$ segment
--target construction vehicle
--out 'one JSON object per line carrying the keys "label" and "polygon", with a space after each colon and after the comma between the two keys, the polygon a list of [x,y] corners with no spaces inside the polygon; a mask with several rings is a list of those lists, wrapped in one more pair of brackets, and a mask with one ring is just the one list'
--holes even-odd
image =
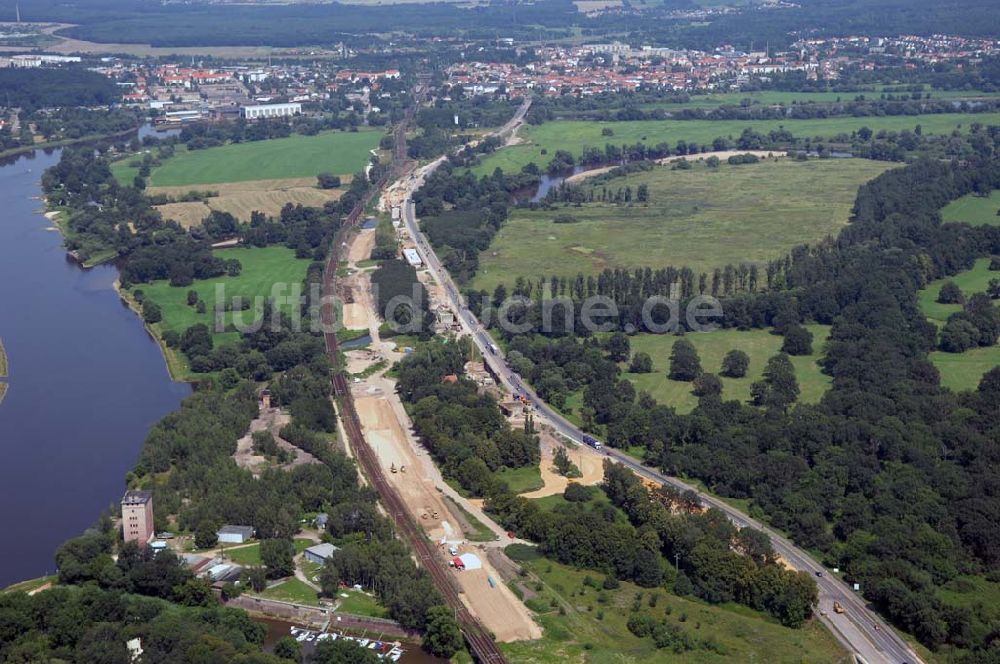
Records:
{"label": "construction vehicle", "polygon": [[833,604],[833,608],[834,612],[838,614],[842,614],[845,613],[845,609],[843,607],[839,602],[835,601]]}
{"label": "construction vehicle", "polygon": [[398,473],[397,472],[397,469],[394,463],[392,463],[390,468],[390,472],[394,474]]}

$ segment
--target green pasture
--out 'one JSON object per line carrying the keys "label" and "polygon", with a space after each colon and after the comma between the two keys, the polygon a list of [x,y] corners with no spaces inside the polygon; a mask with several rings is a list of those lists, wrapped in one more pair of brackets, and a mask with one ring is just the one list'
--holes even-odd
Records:
{"label": "green pasture", "polygon": [[[954,391],[972,390],[976,389],[983,374],[1000,364],[1000,344],[989,347],[974,348],[961,353],[949,353],[935,350],[928,357],[939,371],[942,384]],[[983,258],[976,261],[973,268],[949,278],[935,280],[918,293],[919,306],[930,321],[941,327],[952,313],[961,311],[962,306],[958,304],[944,304],[936,302],[943,283],[953,280],[967,297],[985,291],[990,279],[1000,278],[1000,272],[989,271],[990,258]]]}
{"label": "green pasture", "polygon": [[950,203],[941,210],[942,219],[946,222],[963,222],[975,226],[1000,225],[1000,190],[993,190],[988,197],[968,194]]}
{"label": "green pasture", "polygon": [[[598,198],[603,186],[612,192],[629,185],[634,193],[642,183],[649,188],[649,204],[618,205],[597,203],[546,210],[515,209],[488,249],[480,254],[480,266],[473,284],[490,292],[501,282],[510,287],[517,277],[596,275],[606,268],[655,268],[689,266],[697,272],[709,272],[730,263],[759,262],[780,257],[794,246],[837,235],[847,222],[859,186],[890,167],[884,162],[856,159],[818,159],[801,162],[783,158],[736,166],[725,164],[713,170],[699,163],[689,170],[671,170],[669,166],[610,180],[607,185],[592,185]],[[571,214],[577,223],[553,223],[557,214]],[[589,179],[580,184],[589,189]]]}
{"label": "green pasture", "polygon": [[[683,337],[692,342],[699,354],[702,369],[706,372],[718,374],[725,354],[732,349],[742,350],[751,358],[747,374],[744,378],[722,378],[724,399],[734,399],[746,402],[750,399],[750,387],[753,382],[760,380],[768,359],[780,352],[783,337],[773,334],[768,330],[747,330],[724,329],[705,333],[689,333]],[[672,380],[667,377],[670,353],[678,336],[641,334],[630,338],[632,352],[647,352],[653,361],[653,372],[648,374],[625,373],[624,377],[633,382],[637,390],[649,392],[659,403],[674,407],[681,413],[690,412],[697,404],[698,398],[692,394],[692,383]],[[813,355],[791,357],[801,390],[799,402],[817,403],[829,387],[832,379],[822,373],[817,362],[823,355],[823,346],[829,334],[829,326],[807,325],[813,336]]]}
{"label": "green pasture", "polygon": [[[230,144],[201,150],[189,150],[179,145],[175,155],[153,170],[146,184],[150,186],[170,186],[203,185],[260,180],[312,177],[324,172],[335,174],[352,174],[363,169],[370,157],[369,150],[376,148],[382,135],[381,131],[366,130],[355,132],[329,131],[313,136],[296,135],[286,138]],[[138,170],[128,165],[134,158],[126,158],[112,164],[112,171],[120,181],[130,184]]]}
{"label": "green pasture", "polygon": [[[241,275],[234,277],[225,276],[206,280],[196,280],[190,286],[180,287],[171,286],[167,280],[137,285],[134,290],[139,290],[161,307],[162,321],[152,326],[159,334],[169,329],[181,334],[191,326],[200,323],[208,325],[216,346],[236,341],[240,334],[234,331],[216,332],[214,318],[217,285],[224,287],[223,296],[227,302],[238,296],[251,302],[251,310],[223,313],[223,323],[228,326],[236,321],[249,326],[257,317],[253,298],[261,298],[260,304],[273,295],[288,296],[292,287],[301,287],[310,260],[295,258],[293,250],[283,247],[261,248],[237,248],[220,250],[214,253],[222,259],[238,259],[242,265]],[[193,289],[206,304],[206,313],[200,314],[193,305],[187,305],[187,292]],[[279,308],[286,312],[298,311],[298,304],[285,303]],[[272,290],[276,286],[288,285],[285,290]]]}

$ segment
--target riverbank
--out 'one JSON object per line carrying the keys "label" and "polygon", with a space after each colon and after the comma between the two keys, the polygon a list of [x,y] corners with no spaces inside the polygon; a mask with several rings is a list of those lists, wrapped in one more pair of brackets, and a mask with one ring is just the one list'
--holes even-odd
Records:
{"label": "riverbank", "polygon": [[2,404],[8,388],[8,384],[5,379],[8,377],[8,359],[2,338],[0,338],[0,404]]}
{"label": "riverbank", "polygon": [[154,340],[159,348],[170,377],[172,381],[194,384],[198,382],[186,375],[189,371],[186,360],[176,351],[168,347],[159,332],[143,319],[141,306],[130,291],[121,288],[120,279],[116,279],[113,284],[113,288],[122,301],[141,322],[148,335]]}
{"label": "riverbank", "polygon": [[36,150],[49,150],[61,148],[84,143],[119,138],[138,131],[142,125],[137,125],[136,127],[126,130],[109,134],[97,134],[71,139],[64,139],[53,141],[47,141],[27,146],[22,146],[2,151],[0,151],[0,160],[10,157],[14,157],[33,152]]}

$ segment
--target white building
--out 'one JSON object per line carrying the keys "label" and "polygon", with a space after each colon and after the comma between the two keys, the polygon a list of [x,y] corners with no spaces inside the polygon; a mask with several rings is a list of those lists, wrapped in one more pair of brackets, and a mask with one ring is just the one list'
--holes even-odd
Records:
{"label": "white building", "polygon": [[217,531],[218,542],[229,544],[240,544],[244,543],[253,537],[254,533],[254,529],[249,526],[225,525]]}
{"label": "white building", "polygon": [[251,106],[244,106],[240,108],[240,114],[242,118],[249,119],[283,117],[293,116],[301,113],[301,103],[281,103],[277,104],[262,104]]}
{"label": "white building", "polygon": [[414,267],[418,267],[422,265],[422,261],[417,251],[413,248],[404,248],[403,253],[406,260],[410,265]]}

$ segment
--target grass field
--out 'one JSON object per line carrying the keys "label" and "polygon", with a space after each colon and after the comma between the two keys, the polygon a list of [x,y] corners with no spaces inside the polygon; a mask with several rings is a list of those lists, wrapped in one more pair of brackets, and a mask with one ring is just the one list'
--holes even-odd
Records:
{"label": "grass field", "polygon": [[[703,371],[718,374],[724,356],[729,350],[738,349],[746,352],[750,359],[747,376],[738,379],[722,377],[724,399],[750,400],[750,385],[760,379],[768,359],[780,352],[783,337],[772,334],[767,330],[718,330],[713,332],[688,334],[684,336],[697,348]],[[653,360],[653,372],[648,374],[623,374],[639,390],[648,392],[660,403],[674,407],[681,413],[690,412],[697,404],[698,398],[691,393],[692,383],[670,380],[667,375],[671,350],[678,336],[641,334],[630,338],[632,352],[647,352]],[[813,333],[813,355],[791,357],[801,391],[799,402],[817,403],[831,383],[831,378],[823,374],[816,362],[822,355],[822,348],[829,334],[829,326],[811,325],[806,327]]]}
{"label": "grass field", "polygon": [[[337,611],[351,614],[381,618],[387,617],[388,613],[387,609],[379,604],[375,598],[371,595],[351,589],[352,590],[341,590],[337,597],[339,604]],[[346,598],[339,596],[341,594],[348,594]]]}
{"label": "grass field", "polygon": [[276,600],[309,605],[318,605],[318,593],[309,586],[298,579],[293,577],[267,589],[259,594],[263,597]]}
{"label": "grass field", "polygon": [[[611,180],[606,186],[613,191],[625,186],[649,185],[649,205],[624,206],[593,204],[550,211],[515,209],[486,252],[482,252],[474,286],[492,292],[498,283],[505,282],[509,287],[517,277],[594,275],[606,268],[660,268],[670,265],[708,272],[727,263],[758,262],[779,257],[796,245],[813,242],[838,233],[846,223],[859,185],[883,172],[890,164],[860,159],[834,159],[799,162],[781,157],[739,167],[725,164],[714,170],[698,163],[691,170],[671,170],[668,166]],[[577,223],[553,224],[555,215],[568,212],[578,219]]]}
{"label": "grass field", "polygon": [[[615,591],[600,591],[584,584],[585,577],[600,581],[603,577],[600,573],[576,570],[541,557],[529,547],[515,545],[507,548],[508,553],[536,578],[527,582],[535,596],[525,600],[536,613],[545,633],[540,640],[499,644],[509,659],[520,664],[565,664],[574,663],[603,664],[673,662],[680,664],[719,664],[733,662],[771,662],[777,664],[846,664],[850,659],[826,629],[814,620],[800,629],[786,628],[764,615],[735,604],[711,605],[697,600],[678,597],[663,589],[643,589],[625,581]],[[656,650],[650,637],[641,639],[628,632],[627,623],[635,599],[641,592],[640,611],[678,626],[699,641],[711,640],[715,649],[701,648],[678,654],[668,650]],[[657,596],[656,607],[649,607],[650,595]]]}
{"label": "grass field", "polygon": [[974,348],[961,353],[949,353],[938,351],[930,353],[929,358],[940,373],[941,383],[953,391],[975,390],[978,386],[983,374],[997,366],[1000,366],[1000,344],[989,347]]}
{"label": "grass field", "polygon": [[[216,332],[214,317],[217,284],[225,287],[224,296],[227,301],[238,296],[250,301],[253,308],[254,298],[269,298],[272,294],[272,287],[276,285],[300,286],[310,261],[306,259],[295,259],[293,251],[284,247],[240,248],[220,250],[214,254],[225,259],[237,258],[244,268],[239,276],[196,281],[189,287],[173,287],[166,280],[137,285],[135,290],[139,290],[161,307],[162,321],[151,326],[158,335],[169,329],[181,334],[190,326],[200,323],[208,325],[216,347],[237,341],[240,335],[237,331]],[[168,362],[173,377],[178,381],[192,376],[181,353],[172,349],[166,349]],[[252,311],[238,312],[225,312],[223,320],[228,325],[236,320],[249,326],[255,318]],[[195,290],[206,305],[206,311],[203,315],[187,303],[188,290]],[[290,312],[294,306],[286,303],[280,309]],[[286,289],[279,295],[288,295],[290,291]]]}
{"label": "grass field", "polygon": [[1000,272],[993,272],[989,270],[990,258],[981,258],[976,261],[972,269],[962,272],[955,276],[930,282],[927,287],[918,293],[918,301],[921,309],[929,319],[939,324],[943,324],[951,314],[961,310],[962,306],[958,304],[943,304],[937,302],[941,287],[948,281],[954,281],[967,297],[977,293],[984,293],[991,278],[1000,278]]}
{"label": "grass field", "polygon": [[[609,142],[620,145],[641,142],[652,146],[664,141],[673,146],[679,140],[704,144],[719,136],[737,138],[746,127],[763,133],[783,126],[797,137],[822,137],[828,139],[840,133],[848,134],[865,126],[877,131],[911,129],[920,124],[924,133],[949,133],[957,127],[966,128],[973,123],[1000,124],[1000,113],[969,114],[956,113],[915,116],[851,117],[799,120],[792,119],[772,120],[679,120],[608,122],[586,121],[557,121],[523,128],[520,134],[524,143],[499,150],[473,169],[477,175],[490,174],[498,166],[505,172],[517,172],[527,163],[534,162],[544,168],[557,150],[566,150],[579,157],[586,146],[602,148]],[[607,127],[615,133],[612,137],[602,136],[601,131]],[[546,155],[541,154],[542,149],[548,150]]]}
{"label": "grass field", "polygon": [[[971,390],[976,389],[983,374],[996,366],[1000,365],[1000,344],[991,347],[975,348],[962,353],[949,353],[938,351],[930,353],[929,358],[939,371],[943,385],[954,391]],[[983,258],[976,261],[973,268],[952,277],[934,281],[918,293],[919,306],[928,319],[940,327],[952,313],[962,310],[961,304],[943,304],[936,301],[942,286],[946,281],[954,281],[967,297],[976,293],[984,292],[990,279],[1000,277],[1000,273],[989,271],[990,258]]]}
{"label": "grass field", "polygon": [[945,206],[941,212],[944,222],[964,222],[974,226],[1000,225],[1000,190],[995,190],[987,197],[978,196],[971,194],[962,197]]}
{"label": "grass field", "polygon": [[517,494],[533,491],[542,488],[544,485],[539,468],[536,464],[535,466],[527,466],[515,469],[503,468],[494,474],[496,477],[506,482],[512,491]]}
{"label": "grass field", "polygon": [[[263,564],[260,555],[260,543],[256,542],[249,545],[225,549],[225,555],[234,562],[243,565],[258,565]],[[299,553],[316,543],[311,540],[306,538],[296,538],[294,542],[296,553]]]}
{"label": "grass field", "polygon": [[[171,186],[202,185],[272,179],[310,177],[326,172],[334,174],[352,174],[362,169],[369,160],[369,150],[376,148],[382,135],[380,131],[367,130],[355,132],[326,132],[313,136],[296,135],[286,138],[233,144],[202,150],[189,151],[179,146],[175,155],[153,170],[147,182],[148,186]],[[137,171],[128,165],[132,158],[127,158],[112,165],[112,171],[119,180],[130,184]]]}

